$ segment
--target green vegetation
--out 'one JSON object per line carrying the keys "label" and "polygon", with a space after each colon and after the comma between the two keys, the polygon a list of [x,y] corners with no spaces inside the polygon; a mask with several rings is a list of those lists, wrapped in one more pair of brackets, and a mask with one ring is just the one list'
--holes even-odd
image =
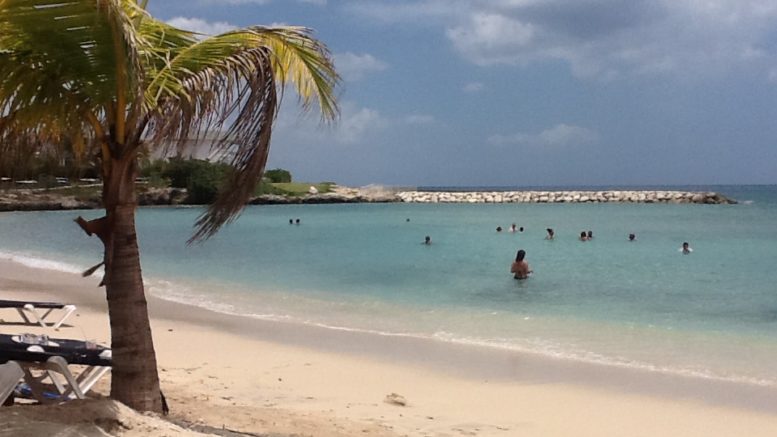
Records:
{"label": "green vegetation", "polygon": [[264,173],[263,177],[273,183],[289,183],[293,180],[290,172],[283,169],[278,168],[276,169],[268,170]]}
{"label": "green vegetation", "polygon": [[[136,190],[141,193],[153,188],[181,188],[187,190],[188,196],[185,202],[191,204],[207,204],[215,200],[231,170],[230,165],[197,159],[170,158],[144,162],[141,166],[139,174],[143,180],[137,185]],[[315,187],[318,193],[329,193],[336,183],[330,182],[311,183],[307,182],[291,182],[291,173],[283,169],[269,170],[253,192],[253,196],[274,195],[296,197],[307,195],[311,186]],[[102,187],[97,185],[80,185],[77,180],[70,180],[71,185],[60,186],[53,176],[40,175],[37,184],[23,188],[46,188],[48,192],[59,194],[63,196],[72,196],[77,200],[93,200],[101,196]],[[278,179],[288,180],[284,182],[271,182]],[[17,188],[10,184],[5,188]]]}
{"label": "green vegetation", "polygon": [[[196,159],[172,158],[168,160],[158,160],[146,163],[141,170],[141,175],[149,179],[149,183],[178,188],[186,188],[189,194],[186,203],[199,204],[211,203],[216,197],[231,169],[225,164]],[[329,182],[315,183],[299,182],[291,182],[291,173],[284,169],[274,169],[266,172],[262,181],[257,186],[253,194],[257,196],[264,195],[299,196],[308,194],[310,186],[314,186],[320,193],[327,193],[335,183]]]}

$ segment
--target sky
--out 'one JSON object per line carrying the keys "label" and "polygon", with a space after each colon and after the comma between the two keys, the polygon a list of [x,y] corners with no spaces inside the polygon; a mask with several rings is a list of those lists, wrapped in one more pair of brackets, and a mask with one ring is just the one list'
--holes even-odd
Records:
{"label": "sky", "polygon": [[315,37],[328,45],[343,81],[338,91],[341,114],[335,126],[323,126],[316,111],[303,115],[293,91],[286,92],[274,130],[268,168],[286,168],[297,181],[333,181],[343,185],[458,186],[678,185],[683,184],[777,184],[777,0],[151,0],[148,9],[154,16],[182,28],[212,34],[250,25],[301,25],[315,29]]}

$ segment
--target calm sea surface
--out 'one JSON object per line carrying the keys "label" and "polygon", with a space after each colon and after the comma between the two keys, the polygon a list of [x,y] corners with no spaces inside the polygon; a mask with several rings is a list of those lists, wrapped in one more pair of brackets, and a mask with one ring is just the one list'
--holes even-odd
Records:
{"label": "calm sea surface", "polygon": [[[393,335],[404,335],[510,349],[569,359],[777,387],[777,236],[777,186],[726,186],[693,188],[718,191],[742,202],[736,205],[585,204],[393,204],[255,206],[247,208],[240,219],[205,244],[185,246],[200,208],[155,208],[138,210],[138,224],[143,270],[150,294],[233,314]],[[0,257],[35,266],[77,272],[100,261],[101,247],[96,238],[87,238],[72,221],[80,212],[0,213]],[[508,271],[517,249],[524,249],[535,275],[524,281],[514,280]],[[497,226],[507,229],[512,222],[526,229],[523,233],[494,232]],[[595,240],[578,242],[579,231],[591,229]],[[556,241],[544,241],[546,226],[556,229]],[[695,250],[688,256],[677,251],[684,240]],[[432,236],[432,246],[421,245],[426,234]],[[84,211],[85,217],[98,217],[99,211]],[[289,225],[289,218],[300,218],[301,225]],[[626,241],[632,231],[637,241]]]}

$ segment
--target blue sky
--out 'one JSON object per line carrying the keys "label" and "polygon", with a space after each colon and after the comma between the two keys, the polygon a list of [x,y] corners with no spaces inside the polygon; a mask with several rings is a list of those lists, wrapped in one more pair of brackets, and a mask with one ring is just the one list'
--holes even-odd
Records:
{"label": "blue sky", "polygon": [[394,185],[612,185],[777,183],[777,0],[198,0],[150,0],[149,9],[154,16],[184,28],[211,34],[251,24],[291,24],[312,27],[333,53],[344,83],[340,92],[341,118],[335,127],[321,127],[316,113],[301,117],[294,93],[287,93],[274,133],[269,166],[289,169],[297,180],[332,181],[347,185],[385,184]]}

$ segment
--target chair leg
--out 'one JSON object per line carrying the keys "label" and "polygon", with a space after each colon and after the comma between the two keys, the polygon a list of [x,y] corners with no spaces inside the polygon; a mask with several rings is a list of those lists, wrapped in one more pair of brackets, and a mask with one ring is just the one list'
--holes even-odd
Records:
{"label": "chair leg", "polygon": [[[35,306],[31,304],[27,304],[22,308],[27,313],[30,318],[34,319],[34,323],[38,324],[42,327],[46,329],[47,325],[37,312]],[[25,316],[25,320],[28,324],[33,322]]]}
{"label": "chair leg", "polygon": [[24,321],[25,323],[29,324],[33,323],[28,317],[25,311],[26,308],[16,308],[17,311],[20,315]]}
{"label": "chair leg", "polygon": [[[68,368],[68,364],[65,359],[59,356],[54,356],[49,358],[45,364],[46,371],[53,371],[59,373],[67,382],[67,387],[64,386],[59,383],[55,382],[57,388],[61,395],[68,398],[71,392],[78,399],[84,399],[85,397],[77,380],[73,375]],[[55,380],[54,376],[50,374],[50,379]]]}
{"label": "chair leg", "polygon": [[62,309],[64,313],[60,319],[52,326],[56,330],[60,328],[60,327],[71,314],[76,311],[76,306],[74,305],[65,305]]}
{"label": "chair leg", "polygon": [[42,381],[49,376],[45,371],[42,376],[37,377],[32,373],[31,369],[35,365],[29,365],[25,363],[22,367],[25,381],[30,388],[34,399],[41,403],[48,403],[52,402],[43,395],[45,391],[45,387],[42,383]]}
{"label": "chair leg", "polygon": [[14,361],[10,361],[0,366],[0,405],[4,405],[8,404],[7,400],[10,399],[10,404],[13,403],[12,395],[15,388],[18,383],[24,376],[24,372],[19,364]]}

